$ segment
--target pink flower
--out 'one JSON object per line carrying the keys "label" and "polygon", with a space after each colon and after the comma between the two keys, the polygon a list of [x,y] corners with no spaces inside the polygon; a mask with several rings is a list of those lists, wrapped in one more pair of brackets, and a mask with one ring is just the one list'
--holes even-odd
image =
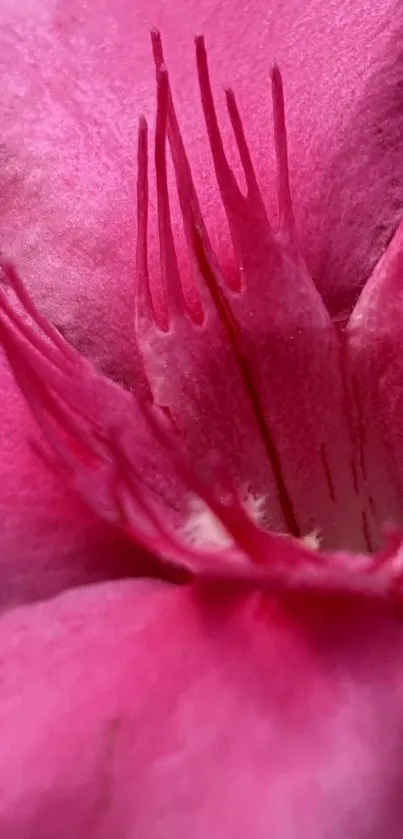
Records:
{"label": "pink flower", "polygon": [[[34,135],[34,162],[10,154],[10,116],[6,121],[4,245],[20,269],[3,257],[0,296],[1,338],[7,360],[1,377],[5,396],[3,513],[4,603],[45,597],[68,586],[113,577],[155,575],[180,582],[126,581],[76,589],[50,602],[11,609],[1,619],[2,659],[0,726],[4,770],[0,786],[0,826],[6,836],[148,837],[314,837],[399,837],[401,823],[399,742],[403,683],[398,666],[402,637],[398,611],[401,600],[401,372],[399,292],[403,227],[382,253],[398,221],[401,193],[396,179],[390,93],[377,84],[389,66],[380,59],[397,43],[397,27],[362,21],[346,3],[332,20],[353,68],[354,37],[374,46],[371,62],[360,58],[364,94],[357,96],[353,130],[331,135],[327,168],[320,152],[303,144],[332,89],[329,53],[333,32],[306,70],[311,79],[321,65],[327,72],[312,92],[322,106],[302,108],[300,55],[287,58],[287,45],[304,31],[326,34],[327,20],[314,3],[315,28],[297,4],[281,9],[276,40],[290,85],[291,162],[296,172],[297,217],[291,199],[282,81],[277,65],[272,68],[273,132],[277,172],[278,223],[273,225],[273,182],[260,177],[268,145],[252,67],[266,68],[267,56],[255,56],[262,25],[260,3],[247,9],[249,36],[236,41],[237,68],[248,53],[240,99],[248,95],[246,122],[232,90],[225,97],[232,134],[221,140],[203,37],[196,38],[196,67],[208,142],[202,145],[194,119],[183,133],[194,98],[182,95],[178,116],[158,33],[152,35],[157,84],[156,128],[150,139],[145,117],[138,124],[135,255],[133,308],[122,302],[122,265],[132,266],[127,228],[129,196],[115,189],[114,157],[122,135],[114,130],[114,72],[121,92],[129,86],[125,50],[126,3],[109,19],[120,25],[119,62],[97,49],[100,8],[83,28],[70,16],[47,9],[27,54],[42,54],[49,30],[51,111],[30,122],[31,101],[22,112]],[[81,61],[78,85],[61,69],[60,46],[74,36]],[[58,136],[61,159],[55,192],[37,158],[46,161]],[[149,117],[149,81],[139,40],[137,90]],[[83,207],[94,212],[94,223],[72,202],[72,177],[85,170]],[[221,13],[235,38],[240,15],[203,6],[215,31]],[[107,322],[120,343],[112,361],[97,331]],[[186,28],[175,19],[176,54],[172,78],[183,72],[180,45]],[[382,156],[372,144],[371,123],[388,135]],[[87,279],[80,292],[81,321],[70,314],[78,280]],[[367,128],[361,152],[351,144],[359,120]],[[93,102],[113,111],[101,132]],[[16,11],[8,11],[12,36],[24,25]],[[342,114],[332,102],[328,118],[336,125]],[[354,150],[349,177],[338,171]],[[25,268],[36,303],[19,277]],[[33,68],[31,82],[37,110],[39,89]],[[16,226],[22,219],[25,241],[16,241]],[[46,208],[37,231],[37,205]],[[15,90],[21,69],[9,73]],[[338,201],[342,184],[353,193]],[[249,151],[257,151],[258,178]],[[83,112],[95,118],[90,133]],[[134,328],[122,335],[133,312]]]}

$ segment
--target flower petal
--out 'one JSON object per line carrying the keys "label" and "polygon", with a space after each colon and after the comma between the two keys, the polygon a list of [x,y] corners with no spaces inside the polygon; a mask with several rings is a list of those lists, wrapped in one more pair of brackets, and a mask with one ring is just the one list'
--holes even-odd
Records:
{"label": "flower petal", "polygon": [[[107,373],[127,383],[133,379],[132,307],[134,263],[133,231],[135,226],[133,199],[134,127],[140,111],[153,117],[154,85],[148,38],[149,24],[162,27],[174,90],[180,91],[178,109],[214,247],[227,274],[234,270],[228,233],[214,178],[200,110],[191,40],[194,31],[202,30],[207,37],[214,85],[233,84],[270,214],[275,213],[275,192],[267,82],[269,67],[274,56],[284,70],[291,151],[291,171],[304,256],[315,279],[336,310],[351,305],[352,289],[360,287],[395,226],[401,210],[401,109],[397,98],[402,70],[400,43],[401,12],[393,0],[383,0],[370,15],[367,2],[300,0],[219,4],[212,0],[170,4],[169,12],[161,0],[133,5],[129,0],[82,5],[82,1],[30,3],[26,9],[4,0],[0,6],[2,47],[1,56],[2,192],[1,243],[16,260],[46,314]],[[223,100],[218,106],[232,159],[236,159]]]}
{"label": "flower petal", "polygon": [[35,453],[30,444],[37,436],[37,431],[23,399],[2,359],[0,370],[0,389],[2,400],[0,423],[1,481],[0,486],[0,612],[6,607],[20,602],[52,596],[67,587],[109,578],[134,575],[152,567],[141,551],[115,532],[113,528],[93,514],[59,477],[49,470]]}
{"label": "flower petal", "polygon": [[[263,583],[274,590],[297,590],[353,592],[376,598],[401,598],[401,537],[397,532],[383,552],[372,557],[358,554],[318,552],[315,535],[300,539],[265,531],[244,503],[232,478],[219,461],[215,464],[191,463],[178,430],[157,405],[144,402],[95,371],[91,363],[81,357],[39,313],[12,267],[3,261],[2,272],[9,284],[8,293],[0,288],[0,320],[3,345],[16,379],[38,424],[39,437],[34,446],[46,464],[78,493],[95,513],[133,541],[162,560],[160,574],[173,579],[172,562],[189,573],[211,578],[246,580]],[[152,564],[140,569],[149,574],[153,572]],[[17,299],[11,303],[12,291]]]}
{"label": "flower petal", "polygon": [[[106,516],[102,517],[83,503],[78,493],[66,481],[61,462],[59,469],[43,457],[43,438],[23,396],[12,377],[7,360],[0,357],[0,391],[2,399],[0,430],[1,479],[0,486],[0,610],[20,602],[52,596],[67,587],[117,577],[141,575],[177,577],[170,567],[164,566],[131,539]],[[22,365],[22,358],[15,347],[15,365],[21,377],[28,370],[27,392],[42,396],[49,410],[52,399],[50,392],[39,387],[37,370]],[[81,394],[81,408],[91,405],[93,412],[97,410],[93,388],[87,387]],[[73,378],[77,379],[74,391],[76,412],[80,406],[79,367],[73,365]],[[32,335],[51,355],[51,346],[38,331]],[[106,382],[107,396],[112,400],[117,387]],[[71,393],[73,382],[63,381],[65,398]],[[82,443],[78,439],[75,456],[82,456]],[[6,343],[6,324],[0,326],[2,340]],[[54,379],[59,382],[57,368],[50,366]],[[2,289],[0,294],[7,306],[6,297]],[[31,408],[36,404],[31,399]]]}
{"label": "flower petal", "polygon": [[47,603],[16,610],[1,618],[2,677],[0,691],[0,832],[11,839],[25,839],[29,836],[87,839],[133,838],[140,839],[186,839],[191,835],[227,839],[318,839],[348,836],[357,839],[400,839],[403,814],[401,752],[403,684],[401,669],[403,630],[400,619],[372,606],[330,600],[296,601],[282,604],[260,592],[250,593],[216,587],[180,588],[127,581],[74,591]]}
{"label": "flower petal", "polygon": [[[153,397],[158,405],[166,409],[184,438],[190,456],[198,464],[218,450],[223,465],[239,489],[262,501],[262,520],[266,526],[300,537],[318,529],[325,546],[372,550],[363,532],[361,502],[351,466],[352,451],[341,343],[338,333],[310,277],[299,250],[290,195],[282,81],[277,66],[271,71],[280,220],[276,234],[269,224],[233,93],[227,91],[227,104],[246,179],[247,193],[240,192],[224,151],[211,90],[204,39],[196,38],[196,54],[202,103],[219,188],[234,243],[240,280],[237,288],[232,288],[221,272],[206,229],[177,120],[158,33],[152,33],[157,72],[158,103],[155,141],[160,259],[164,301],[158,301],[147,258],[148,206],[149,200],[146,122],[140,122],[138,154],[138,200],[139,216],[136,303],[136,336]],[[189,287],[179,268],[172,227],[167,180],[166,142],[168,136],[187,244],[194,267],[200,306],[197,318],[188,300]]]}
{"label": "flower petal", "polygon": [[375,499],[383,508],[383,518],[396,524],[402,520],[403,459],[402,455],[403,427],[403,357],[401,338],[403,325],[403,225],[400,226],[396,234],[368,281],[349,320],[345,333],[351,364],[355,394],[361,427],[361,457],[368,482],[377,494],[377,487],[382,486],[382,493]]}

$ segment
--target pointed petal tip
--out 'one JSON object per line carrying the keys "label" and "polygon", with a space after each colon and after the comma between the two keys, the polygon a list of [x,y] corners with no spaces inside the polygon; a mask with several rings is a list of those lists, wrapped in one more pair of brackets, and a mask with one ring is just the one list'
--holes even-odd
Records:
{"label": "pointed petal tip", "polygon": [[204,35],[199,33],[195,35],[194,40],[195,45],[196,49],[196,54],[200,56],[206,55],[206,50],[205,37]]}
{"label": "pointed petal tip", "polygon": [[153,46],[161,45],[162,41],[160,30],[156,27],[152,26],[149,30],[150,38]]}
{"label": "pointed petal tip", "polygon": [[156,28],[152,28],[150,31],[151,42],[152,46],[152,50],[154,61],[157,71],[158,71],[161,66],[164,62],[164,55],[163,50],[162,39],[160,31]]}
{"label": "pointed petal tip", "polygon": [[145,133],[149,132],[148,131],[148,125],[147,120],[144,113],[140,113],[138,120],[138,132]]}

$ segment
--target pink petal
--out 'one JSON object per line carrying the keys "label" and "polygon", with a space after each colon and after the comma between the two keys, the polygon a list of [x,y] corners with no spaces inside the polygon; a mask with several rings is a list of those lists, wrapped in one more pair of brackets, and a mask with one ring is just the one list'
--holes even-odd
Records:
{"label": "pink petal", "polygon": [[90,513],[76,496],[46,468],[30,448],[28,439],[38,435],[23,399],[17,390],[10,374],[2,362],[0,375],[2,399],[0,427],[1,442],[0,529],[0,609],[17,602],[50,596],[71,585],[117,576],[136,566],[136,560],[132,547],[115,542],[115,558],[111,563],[112,536],[110,528]]}
{"label": "pink petal", "polygon": [[[1,468],[0,497],[0,611],[8,606],[25,601],[52,596],[67,587],[105,579],[142,574],[177,577],[167,566],[162,567],[159,562],[130,539],[106,517],[102,518],[83,503],[78,493],[70,489],[61,471],[50,468],[40,455],[39,443],[43,446],[37,423],[33,420],[24,398],[16,386],[6,361],[0,358],[0,390],[2,397],[2,409],[0,419],[0,446]],[[31,388],[35,381],[33,370],[29,376]],[[90,391],[86,399],[95,407]],[[76,400],[79,395],[79,388],[75,388]],[[5,340],[5,329],[1,335]]]}
{"label": "pink petal", "polygon": [[[222,463],[240,490],[247,488],[253,497],[263,498],[264,524],[299,537],[318,528],[326,546],[348,545],[357,549],[370,548],[362,533],[361,506],[351,467],[352,452],[339,336],[307,271],[297,244],[289,186],[282,83],[277,67],[271,72],[280,218],[277,234],[270,227],[249,155],[234,96],[227,91],[227,103],[248,186],[245,196],[239,191],[224,153],[211,92],[205,48],[202,37],[196,40],[197,65],[204,113],[219,187],[232,236],[241,282],[233,289],[221,273],[206,230],[171,99],[159,36],[154,33],[153,42],[157,66],[158,102],[155,147],[161,272],[163,280],[165,304],[158,305],[147,262],[148,180],[146,127],[142,121],[139,131],[138,176],[139,230],[137,272],[136,336],[153,397],[159,406],[166,408],[185,441],[191,458],[199,463],[219,450]],[[196,318],[188,302],[189,288],[180,271],[174,245],[167,185],[166,133],[169,140],[188,247],[197,280],[201,314]]]}
{"label": "pink petal", "polygon": [[[200,29],[206,35],[215,90],[228,82],[235,88],[264,195],[273,214],[275,196],[270,108],[266,82],[273,57],[282,65],[285,81],[290,139],[292,180],[304,253],[320,289],[324,289],[336,308],[351,304],[351,289],[361,285],[395,226],[401,209],[400,108],[396,99],[401,71],[399,44],[400,10],[392,0],[382,0],[370,14],[367,2],[270,2],[254,0],[242,6],[205,0],[195,3],[133,3],[123,0],[116,3],[48,2],[24,7],[8,2],[2,3],[1,104],[3,159],[1,241],[15,258],[50,318],[108,373],[127,382],[133,379],[132,310],[134,261],[133,231],[135,224],[133,199],[134,133],[140,110],[152,119],[155,109],[154,76],[147,31],[152,23],[162,28],[174,91],[179,91],[178,112],[215,248],[226,271],[231,274],[233,264],[226,225],[214,179],[199,102],[191,38]],[[222,96],[219,112],[230,149],[234,152]]]}
{"label": "pink petal", "polygon": [[403,483],[403,401],[403,358],[402,351],[403,307],[403,225],[400,226],[394,238],[366,284],[348,323],[346,334],[363,430],[363,455],[368,470],[380,474],[380,466],[384,475],[377,480],[382,486],[389,505],[384,517],[394,518],[396,503],[393,498],[401,499]]}
{"label": "pink petal", "polygon": [[[172,562],[194,575],[260,581],[275,589],[353,592],[384,598],[401,596],[401,535],[392,533],[387,546],[373,557],[348,553],[317,552],[316,545],[265,530],[260,520],[244,505],[231,464],[221,458],[201,457],[198,449],[187,448],[174,406],[169,405],[169,417],[158,405],[142,400],[95,371],[94,366],[71,347],[34,305],[14,269],[2,259],[3,283],[9,286],[0,290],[0,315],[2,342],[15,378],[37,422],[36,452],[50,469],[77,492],[94,512],[114,527],[117,539],[122,533],[164,562],[158,572],[172,579]],[[346,450],[331,449],[341,460],[335,464],[337,482],[328,502],[311,500],[312,523],[323,529],[323,548],[327,548],[331,535],[325,513],[340,523],[333,532],[338,549],[345,542],[350,549],[359,538],[370,553],[380,541],[380,526],[394,507],[387,504],[391,496],[400,521],[399,496],[388,493],[388,481],[372,481],[387,472],[387,464],[381,461],[381,473],[372,440],[363,436],[361,414],[357,408],[358,439],[354,441],[354,429],[346,425]],[[180,329],[185,320],[179,286],[176,290],[167,313],[171,324],[167,332],[158,327],[147,282],[147,268],[139,290],[140,312],[151,332],[140,336],[154,346],[171,337],[169,329]],[[320,487],[309,481],[309,466],[313,473],[315,450],[309,433],[304,445],[286,463],[301,480],[298,465],[306,463],[300,487],[301,496]],[[351,462],[352,488],[343,495],[334,491],[343,475],[342,458],[350,467],[349,456],[355,459]],[[184,364],[191,377],[190,404],[197,404],[199,385],[190,364]],[[336,384],[343,359],[334,334],[334,374]],[[317,384],[301,371],[301,382],[297,382],[296,394]],[[343,408],[347,400],[348,390],[341,375],[339,400]],[[305,418],[301,408],[296,418],[299,428],[313,410],[308,403]],[[363,451],[364,441],[369,447],[371,484]],[[349,352],[346,369],[350,376],[357,360]],[[354,529],[350,506],[356,503],[357,522]],[[358,384],[353,380],[351,401],[354,408]],[[317,427],[322,434],[328,430],[321,417]],[[291,449],[294,442],[292,435],[284,440]],[[145,573],[153,573],[153,565],[140,569]],[[294,338],[299,342],[302,330],[298,329]],[[299,368],[297,356],[291,374]],[[364,393],[370,392],[363,377]],[[333,328],[325,324],[325,336]],[[286,414],[283,432],[289,428]],[[212,431],[208,425],[204,432],[207,437]],[[288,527],[292,537],[301,536]],[[289,405],[294,406],[291,388]],[[292,266],[295,253],[287,261]],[[278,283],[274,272],[273,289]],[[319,381],[319,396],[324,378]],[[179,351],[187,351],[179,342]],[[339,408],[337,399],[332,412]],[[256,476],[250,475],[251,487]]]}
{"label": "pink petal", "polygon": [[0,833],[10,839],[24,839],[32,835],[47,839],[117,839],[187,839],[189,835],[227,839],[319,839],[346,836],[356,839],[400,839],[403,813],[401,753],[403,684],[400,663],[403,639],[401,620],[377,608],[340,600],[280,603],[261,592],[213,588],[182,588],[127,582],[77,590],[53,601],[13,611],[1,619],[2,678],[0,692]]}
{"label": "pink petal", "polygon": [[[300,537],[318,529],[325,548],[372,549],[362,521],[361,502],[351,466],[352,451],[339,337],[305,267],[297,243],[289,187],[282,84],[278,68],[272,74],[279,189],[280,226],[276,235],[269,225],[245,141],[234,97],[228,93],[228,106],[249,188],[245,197],[239,193],[223,152],[212,99],[203,40],[197,40],[198,68],[203,104],[218,182],[230,226],[242,279],[241,287],[232,290],[221,275],[205,229],[171,99],[159,38],[153,35],[158,81],[158,104],[155,148],[161,269],[165,301],[157,307],[147,259],[148,198],[147,129],[143,119],[140,124],[138,154],[138,231],[135,323],[137,342],[156,404],[167,411],[199,473],[219,451],[222,469],[231,477],[236,489],[261,502],[261,518],[267,526]],[[79,437],[97,466],[85,477],[82,463],[66,464],[75,486],[99,514],[120,525],[123,516],[116,501],[111,467],[117,458],[114,440],[118,427],[131,441],[121,449],[133,475],[136,471],[146,476],[148,482],[164,484],[171,470],[163,451],[143,456],[154,447],[131,395],[96,374],[33,307],[14,271],[5,265],[5,277],[43,337],[28,327],[2,293],[0,301],[5,347],[17,379],[48,438],[55,435],[48,414],[62,436]],[[189,294],[177,264],[170,219],[165,149],[168,132],[188,246],[197,273],[200,316],[196,320],[185,297]],[[159,553],[168,546],[150,540],[150,535],[127,509],[122,513],[135,539]],[[99,432],[110,450],[107,461],[97,455]],[[72,414],[79,409],[84,425],[80,431]],[[250,236],[255,236],[255,248],[250,251]],[[173,500],[178,509],[178,492],[175,487]]]}

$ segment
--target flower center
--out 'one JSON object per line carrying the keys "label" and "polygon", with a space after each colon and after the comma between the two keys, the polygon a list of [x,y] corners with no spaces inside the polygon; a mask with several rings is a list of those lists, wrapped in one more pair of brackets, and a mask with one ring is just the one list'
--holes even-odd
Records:
{"label": "flower center", "polygon": [[[372,305],[392,298],[402,267],[401,235],[377,267],[345,329],[334,323],[307,270],[299,248],[290,192],[282,80],[277,66],[271,72],[278,191],[279,223],[275,231],[269,223],[234,94],[226,90],[226,103],[247,188],[243,193],[228,163],[216,115],[203,38],[196,38],[196,57],[202,108],[219,192],[228,221],[240,282],[226,276],[211,243],[176,116],[159,34],[152,35],[157,81],[157,111],[154,152],[158,229],[157,249],[150,249],[148,127],[141,116],[138,129],[137,230],[135,301],[135,338],[142,365],[142,392],[130,393],[97,373],[39,313],[13,268],[2,261],[3,277],[19,299],[15,307],[0,286],[1,339],[17,380],[44,435],[39,452],[71,484],[97,513],[125,530],[132,539],[166,559],[185,565],[191,572],[232,573],[287,586],[345,584],[345,554],[335,556],[329,578],[329,549],[372,554],[382,542],[384,524],[401,522],[401,480],[394,461],[400,462],[400,438],[391,432],[389,420],[397,416],[403,370],[394,366],[396,338],[391,349],[389,321],[382,322],[383,307]],[[389,550],[371,564],[367,556],[356,558],[357,587],[363,588],[361,576],[374,568],[379,575],[365,581],[365,591],[381,591],[389,578],[385,566],[393,560],[392,573],[400,575],[399,564]],[[182,225],[192,269],[189,275],[180,267],[170,207],[172,193],[167,164],[167,145],[171,156]],[[371,352],[379,334],[388,351]],[[154,273],[157,260],[163,296]]]}
{"label": "flower center", "polygon": [[[233,91],[226,90],[226,101],[246,184],[246,194],[242,193],[227,160],[215,110],[203,38],[196,38],[196,56],[201,102],[218,186],[227,217],[240,279],[237,289],[225,274],[212,247],[177,120],[158,32],[152,34],[157,76],[157,112],[155,149],[160,265],[165,300],[157,302],[147,262],[148,210],[148,163],[146,121],[140,122],[138,160],[138,238],[136,298],[136,336],[155,403],[168,412],[192,460],[199,465],[219,454],[220,470],[228,473],[239,490],[262,500],[261,522],[264,526],[299,538],[318,532],[324,548],[344,548],[372,552],[380,542],[384,521],[401,513],[378,433],[362,414],[362,395],[352,373],[344,331],[333,322],[308,273],[298,245],[289,181],[283,91],[278,67],[271,72],[278,188],[279,226],[275,232],[269,224]],[[184,276],[179,267],[170,210],[167,170],[167,140],[173,164],[184,232],[193,266],[193,277]],[[189,303],[191,283],[202,313],[197,319]],[[368,462],[375,453],[375,465]]]}

